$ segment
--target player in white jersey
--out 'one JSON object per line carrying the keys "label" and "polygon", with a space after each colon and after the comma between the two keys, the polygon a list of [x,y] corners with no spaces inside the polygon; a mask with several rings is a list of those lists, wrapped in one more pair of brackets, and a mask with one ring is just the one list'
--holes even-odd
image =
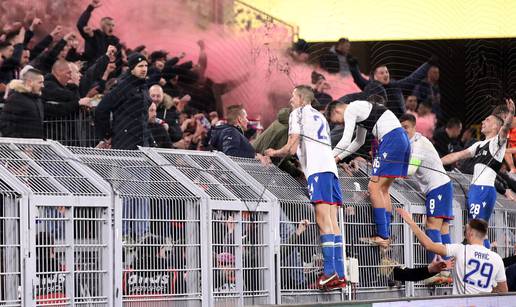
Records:
{"label": "player in white jersey", "polygon": [[324,262],[324,271],[317,281],[318,288],[325,290],[346,286],[343,257],[343,240],[337,220],[338,209],[342,204],[342,199],[336,164],[333,157],[329,134],[329,126],[324,116],[312,107],[311,103],[315,100],[313,90],[308,86],[300,85],[294,89],[290,103],[293,110],[290,115],[289,122],[289,136],[287,144],[279,150],[267,149],[264,154],[270,157],[280,157],[297,154],[303,171],[307,180],[310,199],[315,206],[315,215],[317,224],[319,228]]}
{"label": "player in white jersey", "polygon": [[395,209],[410,227],[422,245],[428,250],[442,256],[455,257],[455,264],[453,270],[453,294],[473,294],[497,292],[507,292],[508,290],[503,259],[496,253],[491,251],[483,246],[483,241],[487,232],[487,223],[479,219],[473,219],[469,221],[466,227],[466,239],[469,245],[457,244],[449,244],[443,245],[432,241],[418,226],[413,220],[410,213],[401,208]]}
{"label": "player in white jersey", "polygon": [[[496,192],[494,185],[497,173],[501,167],[505,153],[508,133],[510,129],[515,110],[515,106],[513,101],[510,99],[506,101],[509,112],[503,118],[496,114],[489,115],[482,123],[481,131],[487,139],[475,143],[467,149],[446,155],[441,159],[444,165],[451,164],[463,159],[472,158],[474,162],[474,171],[471,184],[468,193],[468,218],[473,219],[478,218],[488,222],[493,211],[496,200]],[[490,247],[489,240],[486,238],[484,245],[488,248]]]}
{"label": "player in white jersey", "polygon": [[[425,205],[427,218],[425,228],[426,235],[431,238],[434,243],[451,244],[451,238],[449,232],[449,221],[454,219],[453,212],[453,187],[449,177],[448,177],[437,152],[432,143],[425,137],[416,131],[416,117],[408,113],[400,116],[400,123],[407,133],[410,140],[411,150],[411,156],[408,170],[408,174],[414,177],[418,183],[422,192],[426,195]],[[435,255],[432,251],[427,251],[427,262],[431,263]]]}
{"label": "player in white jersey", "polygon": [[[337,162],[358,150],[365,142],[367,132],[371,132],[379,142],[378,149],[374,151],[374,155],[372,172],[368,187],[376,225],[376,234],[370,238],[361,238],[367,242],[384,247],[388,246],[390,242],[390,224],[392,216],[392,206],[389,189],[396,177],[406,177],[410,154],[410,144],[407,136],[396,116],[382,104],[381,96],[373,95],[368,97],[368,101],[357,100],[347,104],[343,102],[332,102],[327,108],[327,116],[333,124],[344,124],[343,136],[334,149],[333,154]],[[353,134],[356,130],[356,138],[352,141]]]}

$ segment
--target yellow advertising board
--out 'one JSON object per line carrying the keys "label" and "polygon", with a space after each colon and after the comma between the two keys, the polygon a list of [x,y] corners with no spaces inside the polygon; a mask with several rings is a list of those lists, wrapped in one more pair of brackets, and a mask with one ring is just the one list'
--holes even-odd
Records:
{"label": "yellow advertising board", "polygon": [[424,39],[500,38],[516,37],[516,0],[244,0],[242,1],[273,16],[299,27],[299,36],[309,41],[333,41],[344,36],[353,41],[411,40]]}

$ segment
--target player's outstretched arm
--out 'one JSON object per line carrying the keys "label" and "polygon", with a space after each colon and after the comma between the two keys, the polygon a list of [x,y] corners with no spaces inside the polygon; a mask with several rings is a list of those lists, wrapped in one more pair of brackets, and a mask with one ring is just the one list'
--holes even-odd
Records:
{"label": "player's outstretched arm", "polygon": [[503,125],[498,134],[500,142],[502,145],[507,140],[509,129],[510,131],[515,111],[515,105],[512,99],[507,99],[506,101],[507,107],[509,112],[506,114]]}
{"label": "player's outstretched arm", "polygon": [[473,156],[470,150],[466,149],[458,152],[451,153],[441,158],[443,165],[449,165],[454,163],[460,160],[463,160],[468,158],[472,158]]}
{"label": "player's outstretched arm", "polygon": [[287,143],[281,148],[277,150],[270,148],[264,151],[264,155],[266,156],[273,157],[283,157],[289,155],[295,155],[299,146],[300,139],[300,135],[298,134],[290,134]]}
{"label": "player's outstretched arm", "polygon": [[408,224],[422,245],[428,250],[442,256],[446,256],[446,248],[444,245],[435,243],[422,231],[414,221],[411,216],[411,214],[402,208],[397,208],[396,210],[407,224]]}

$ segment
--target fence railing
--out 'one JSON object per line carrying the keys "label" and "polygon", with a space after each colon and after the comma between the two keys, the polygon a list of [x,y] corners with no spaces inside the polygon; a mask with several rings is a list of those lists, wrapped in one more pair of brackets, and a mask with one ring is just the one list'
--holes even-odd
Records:
{"label": "fence railing", "polygon": [[[396,214],[391,229],[393,241],[389,250],[383,251],[360,240],[373,234],[374,226],[367,189],[369,172],[365,169],[350,175],[343,172],[339,174],[345,205],[339,216],[348,261],[351,283],[347,289],[328,292],[317,291],[314,281],[322,268],[322,258],[313,207],[307,197],[306,182],[294,179],[273,165],[264,166],[254,159],[230,158],[220,153],[144,148],[132,151],[108,150],[79,147],[65,147],[54,141],[46,141],[0,138],[0,304],[10,306],[71,305],[122,306],[231,306],[285,303],[291,304],[450,294],[451,287],[429,287],[421,283],[399,284],[392,280],[391,271],[396,265],[416,266],[425,264],[425,252],[405,224]],[[497,205],[490,224],[489,237],[502,257],[515,254],[516,232],[516,204],[501,201]],[[412,180],[396,180],[391,193],[393,205],[406,207],[421,226],[425,221],[424,197]],[[456,199],[454,206],[455,219],[451,230],[453,242],[461,241],[465,216],[464,203],[470,177],[453,172]],[[307,227],[300,221],[309,220]]]}

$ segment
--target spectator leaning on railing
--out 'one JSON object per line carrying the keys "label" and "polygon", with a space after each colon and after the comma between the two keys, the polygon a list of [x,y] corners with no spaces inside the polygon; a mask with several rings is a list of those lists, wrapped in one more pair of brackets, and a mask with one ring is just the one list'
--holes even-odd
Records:
{"label": "spectator leaning on railing", "polygon": [[44,101],[45,119],[50,118],[61,117],[77,113],[80,106],[89,106],[89,98],[82,98],[80,97],[78,85],[80,81],[80,76],[77,67],[72,67],[70,63],[64,60],[60,60],[55,63],[52,68],[52,73],[45,76],[45,86],[42,92],[42,98]]}
{"label": "spectator leaning on railing", "polygon": [[244,132],[248,125],[247,113],[242,105],[232,105],[227,108],[226,114],[227,124],[214,127],[210,132],[208,136],[209,144],[213,148],[226,154],[226,155],[247,158],[256,158],[265,163],[269,163],[270,159],[256,153],[255,150],[248,140],[244,135]]}

